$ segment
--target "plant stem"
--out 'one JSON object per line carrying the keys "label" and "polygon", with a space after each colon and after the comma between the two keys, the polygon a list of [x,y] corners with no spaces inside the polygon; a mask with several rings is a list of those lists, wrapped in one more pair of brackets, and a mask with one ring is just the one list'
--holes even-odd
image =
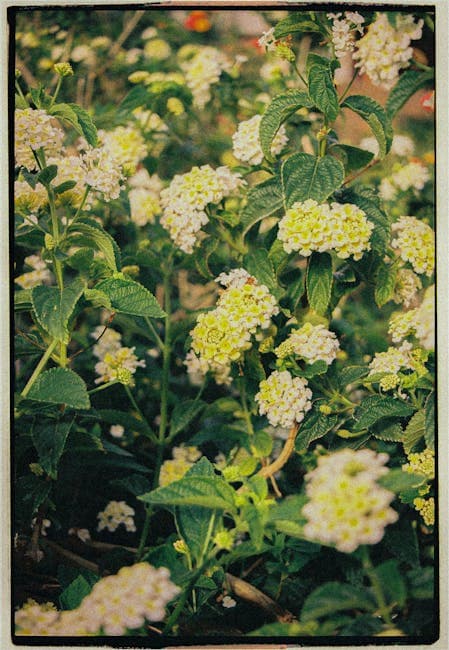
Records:
{"label": "plant stem", "polygon": [[88,391],[88,394],[91,395],[101,391],[108,388],[113,385],[120,383],[116,380],[112,380],[95,388]]}
{"label": "plant stem", "polygon": [[372,563],[367,546],[365,545],[361,547],[362,559],[362,565],[368,578],[369,578],[379,609],[380,614],[386,623],[391,626],[392,622],[388,606],[387,606],[381,584],[378,576]]}
{"label": "plant stem", "polygon": [[296,61],[293,61],[292,64],[296,73],[305,86],[307,87],[307,82],[299,70],[298,65],[297,67]]}
{"label": "plant stem", "polygon": [[58,343],[58,339],[54,339],[47,349],[36,367],[26,385],[21,393],[20,397],[23,399],[27,396],[30,390],[46,365],[54,350]]}
{"label": "plant stem", "polygon": [[247,431],[250,436],[254,436],[254,430],[250,414],[248,409],[246,396],[246,392],[244,380],[244,377],[240,377],[240,392],[242,408],[243,408],[244,417],[247,427]]}
{"label": "plant stem", "polygon": [[258,473],[258,475],[268,478],[272,476],[284,466],[293,452],[296,438],[299,429],[299,425],[295,424],[291,429],[283,448],[277,459],[267,466],[262,468]]}
{"label": "plant stem", "polygon": [[50,103],[50,108],[53,106],[59,93],[62,83],[63,76],[59,76],[55,90],[55,91]]}
{"label": "plant stem", "polygon": [[17,91],[18,94],[24,102],[28,104],[28,103],[24,95],[19,83],[17,79],[15,81],[15,87]]}
{"label": "plant stem", "polygon": [[351,79],[338,101],[340,105],[343,102],[354,82],[358,74],[358,70],[356,69],[353,74],[353,75]]}
{"label": "plant stem", "polygon": [[163,353],[164,349],[164,344],[157,332],[149,317],[147,315],[144,319],[151,333],[154,338],[157,345]]}
{"label": "plant stem", "polygon": [[146,418],[142,412],[135,399],[128,385],[124,385],[125,390],[130,401],[133,407],[140,417],[140,418],[147,426],[146,436],[155,444],[158,444],[158,440],[152,431],[148,423]]}
{"label": "plant stem", "polygon": [[142,530],[136,555],[135,561],[138,562],[140,561],[143,555],[149,531],[150,524],[152,513],[153,515],[153,510],[151,506],[145,506],[145,519]]}

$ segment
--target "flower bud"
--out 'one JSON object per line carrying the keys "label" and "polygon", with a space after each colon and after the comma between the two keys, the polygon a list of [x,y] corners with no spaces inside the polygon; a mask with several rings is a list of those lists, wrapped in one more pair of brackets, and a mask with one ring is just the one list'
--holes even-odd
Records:
{"label": "flower bud", "polygon": [[68,62],[62,62],[54,64],[54,68],[55,72],[61,77],[65,77],[70,76],[74,74],[73,69],[70,63]]}

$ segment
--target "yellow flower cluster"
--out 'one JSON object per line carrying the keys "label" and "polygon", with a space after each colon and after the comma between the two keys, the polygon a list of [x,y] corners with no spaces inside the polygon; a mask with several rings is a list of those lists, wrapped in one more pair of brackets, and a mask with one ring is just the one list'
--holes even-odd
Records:
{"label": "yellow flower cluster", "polygon": [[44,262],[40,256],[36,255],[32,255],[25,258],[24,264],[30,267],[34,270],[23,274],[14,279],[15,284],[16,283],[24,289],[29,289],[42,284],[49,284],[53,277],[45,262]]}
{"label": "yellow flower cluster", "polygon": [[97,530],[100,531],[106,528],[110,532],[114,532],[122,523],[128,532],[134,532],[136,529],[133,518],[135,513],[134,509],[126,504],[124,501],[110,501],[107,505],[104,511],[98,512],[97,517],[99,520]]}
{"label": "yellow flower cluster", "polygon": [[185,76],[186,83],[193,95],[193,105],[202,110],[211,98],[210,86],[219,81],[220,76],[222,72],[230,70],[231,64],[223,53],[211,46],[189,46],[189,51],[183,48],[179,52],[180,57],[187,54],[191,55],[180,64]]}
{"label": "yellow flower cluster", "polygon": [[423,301],[419,307],[405,312],[401,312],[393,315],[390,319],[388,331],[392,338],[393,342],[398,342],[413,334],[419,341],[421,346],[427,350],[433,350],[435,343],[435,289],[433,284],[426,290]]}
{"label": "yellow flower cluster", "polygon": [[382,179],[379,188],[379,196],[386,201],[392,201],[396,198],[398,191],[404,192],[411,189],[421,191],[430,178],[429,172],[425,165],[418,161],[413,161],[405,165],[398,164],[393,167],[393,173],[389,176]]}
{"label": "yellow flower cluster", "polygon": [[[82,157],[71,155],[67,155],[64,151],[62,156],[54,157],[48,159],[48,165],[57,165],[57,175],[54,181],[54,185],[59,185],[68,181],[75,181],[76,185],[71,189],[57,195],[57,199],[65,204],[71,205],[76,208],[79,207],[83,199],[86,188],[85,182],[86,170]],[[84,205],[84,209],[89,209],[92,203],[88,199]]]}
{"label": "yellow flower cluster", "polygon": [[[279,309],[274,298],[265,285],[258,284],[256,280],[248,274],[247,280],[242,284],[239,273],[233,275],[231,271],[229,275],[233,279],[221,295],[214,310],[199,315],[196,326],[190,333],[192,337],[192,348],[199,361],[199,369],[204,375],[209,369],[214,375],[217,383],[231,383],[229,375],[232,362],[238,361],[246,350],[251,347],[251,335],[256,333],[258,329],[266,329],[270,326],[272,316],[278,313]],[[236,271],[247,272],[242,269]]]}
{"label": "yellow flower cluster", "polygon": [[426,499],[418,497],[413,500],[414,508],[419,512],[427,526],[432,526],[435,522],[435,502],[433,497]]}
{"label": "yellow flower cluster", "polygon": [[107,155],[114,159],[123,169],[124,174],[128,176],[136,173],[137,165],[147,156],[147,149],[144,139],[139,130],[130,125],[128,126],[118,126],[113,130],[108,132],[104,131],[99,131],[99,136],[103,144],[103,147]]}
{"label": "yellow flower cluster", "polygon": [[306,493],[309,500],[302,510],[302,514],[308,519],[303,531],[307,539],[329,545],[334,545],[341,552],[352,553],[361,544],[376,544],[383,538],[385,526],[398,520],[398,514],[389,506],[394,498],[393,493],[379,486],[377,479],[389,472],[385,465],[389,457],[383,453],[377,454],[369,449],[357,450],[345,449],[319,458],[317,467],[306,475]]}
{"label": "yellow flower cluster", "polygon": [[254,398],[259,405],[259,413],[266,416],[272,426],[279,426],[283,428],[290,428],[304,419],[305,414],[311,407],[312,391],[307,387],[308,383],[306,379],[298,377],[294,377],[287,371],[275,371],[266,379],[259,383],[259,391]]}
{"label": "yellow flower cluster", "polygon": [[410,453],[406,456],[409,461],[410,462],[402,466],[403,471],[410,473],[417,473],[426,476],[429,480],[433,480],[435,477],[435,464],[434,451],[428,448],[426,448],[423,452],[415,453]]}
{"label": "yellow flower cluster", "polygon": [[[238,160],[249,163],[251,165],[258,165],[263,161],[264,155],[260,145],[259,134],[259,129],[262,115],[255,115],[248,120],[239,123],[237,130],[232,136],[233,142],[233,154]],[[283,124],[273,139],[271,147],[271,152],[273,156],[279,154],[286,145],[288,141],[285,127]]]}
{"label": "yellow flower cluster", "polygon": [[104,328],[100,326],[91,334],[95,338],[101,335],[100,341],[93,348],[93,353],[99,360],[95,366],[95,371],[99,376],[94,382],[98,384],[116,380],[124,384],[133,384],[132,376],[138,367],[146,367],[145,360],[139,360],[134,353],[135,347],[130,348],[121,346],[121,335],[116,331],[109,328],[102,334]]}
{"label": "yellow flower cluster", "polygon": [[172,459],[164,462],[161,467],[159,479],[159,486],[165,486],[182,478],[190,468],[202,455],[199,449],[194,446],[181,446],[179,447],[174,447],[172,451]]}
{"label": "yellow flower cluster", "polygon": [[47,156],[57,155],[61,149],[64,136],[63,131],[58,127],[54,126],[53,118],[43,110],[39,109],[35,110],[30,108],[18,109],[15,112],[14,124],[15,132],[15,153],[16,165],[26,167],[29,171],[37,170],[38,166],[33,152],[36,152],[42,148]]}
{"label": "yellow flower cluster", "polygon": [[397,222],[392,225],[392,231],[397,234],[391,243],[393,248],[397,250],[402,260],[410,263],[416,273],[431,276],[433,272],[435,263],[435,247],[434,232],[432,228],[428,225],[416,218],[411,216],[402,216]]}
{"label": "yellow flower cluster", "polygon": [[333,362],[339,349],[339,343],[334,333],[326,329],[323,324],[313,325],[310,323],[306,323],[298,330],[293,330],[285,341],[280,344],[274,351],[277,357],[282,359],[290,355],[301,357],[309,363],[313,363],[319,360],[323,360],[329,365]]}
{"label": "yellow flower cluster", "polygon": [[370,250],[370,238],[374,225],[368,221],[364,212],[356,206],[351,204],[318,204],[315,200],[309,199],[304,202],[294,203],[281,220],[279,226],[278,238],[282,241],[286,252],[298,251],[303,256],[309,256],[314,251],[320,252],[335,250],[338,257],[345,259],[352,256],[354,260],[360,260],[364,252]]}
{"label": "yellow flower cluster", "polygon": [[157,174],[150,176],[146,169],[141,169],[129,179],[130,188],[128,195],[130,205],[131,219],[135,224],[142,227],[150,223],[154,223],[156,217],[161,213],[162,209],[160,202],[160,193],[163,186],[161,181]]}
{"label": "yellow flower cluster", "polygon": [[57,611],[52,603],[39,605],[33,601],[29,601],[15,613],[16,630],[18,635],[41,636],[94,636],[98,635],[117,636],[126,635],[128,630],[134,630],[143,626],[146,621],[156,622],[164,620],[166,614],[165,610],[167,603],[179,594],[180,590],[170,579],[170,571],[164,567],[155,568],[144,561],[130,566],[122,567],[116,575],[110,575],[99,580],[77,608],[73,610]]}
{"label": "yellow flower cluster", "polygon": [[375,353],[373,360],[369,364],[370,371],[368,377],[382,373],[388,373],[381,379],[379,383],[381,389],[386,391],[395,388],[399,383],[398,373],[402,370],[409,369],[415,369],[415,361],[412,352],[412,345],[405,341],[399,348],[389,347],[387,351]]}
{"label": "yellow flower cluster", "polygon": [[396,304],[402,304],[406,307],[408,307],[415,301],[417,293],[422,287],[422,284],[420,279],[411,269],[401,268],[397,274],[394,291],[393,299]]}
{"label": "yellow flower cluster", "polygon": [[20,179],[14,182],[14,206],[15,212],[24,215],[28,215],[37,211],[48,202],[48,196],[44,187],[41,183],[37,183],[34,189],[25,181]]}

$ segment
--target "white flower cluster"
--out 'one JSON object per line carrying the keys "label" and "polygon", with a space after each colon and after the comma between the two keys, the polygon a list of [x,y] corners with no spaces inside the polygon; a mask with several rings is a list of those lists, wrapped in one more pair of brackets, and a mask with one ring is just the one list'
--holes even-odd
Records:
{"label": "white flower cluster", "polygon": [[31,600],[15,613],[16,631],[18,635],[43,636],[91,636],[95,635],[118,636],[125,636],[128,630],[134,630],[143,626],[146,621],[155,622],[162,621],[166,616],[165,607],[172,599],[179,594],[180,590],[170,579],[170,571],[164,567],[155,568],[147,563],[143,562],[121,568],[117,574],[104,577],[93,586],[92,590],[83,600],[77,609],[58,612],[52,603],[40,605]]}
{"label": "white flower cluster", "polygon": [[379,196],[386,201],[391,201],[396,198],[398,191],[404,192],[413,189],[418,191],[422,190],[430,178],[428,169],[420,162],[413,161],[403,166],[398,165],[393,168],[393,172],[391,176],[382,179],[379,188]]}
{"label": "white flower cluster", "polygon": [[[239,123],[237,130],[232,136],[233,144],[233,153],[236,158],[251,165],[257,165],[261,163],[264,157],[259,138],[259,129],[262,115],[255,115],[248,120]],[[281,126],[272,141],[271,152],[273,156],[279,154],[284,148],[289,140],[286,134],[285,124]]]}
{"label": "white flower cluster", "polygon": [[283,246],[286,252],[298,251],[303,256],[309,256],[314,251],[322,252],[334,250],[339,258],[344,259],[352,256],[354,260],[360,260],[364,252],[370,250],[370,238],[374,225],[366,217],[365,213],[355,205],[332,203],[329,207],[328,203],[318,204],[315,200],[309,199],[304,202],[295,202],[279,222],[278,238],[283,242]]}
{"label": "white flower cluster", "polygon": [[308,383],[306,379],[298,377],[294,377],[286,370],[284,371],[275,371],[259,384],[259,391],[254,398],[259,405],[259,413],[266,416],[272,426],[280,426],[284,428],[290,428],[304,419],[304,415],[311,407],[312,391],[307,387]]}
{"label": "white flower cluster", "polygon": [[128,176],[136,173],[137,165],[147,156],[147,148],[143,137],[140,131],[133,125],[119,126],[111,131],[100,130],[98,134],[107,157],[115,160],[116,164],[122,168],[124,173]]}
{"label": "white flower cluster", "polygon": [[28,215],[37,211],[48,202],[48,196],[45,188],[41,183],[37,183],[34,189],[25,181],[20,178],[14,182],[14,208],[17,213]]}
{"label": "white flower cluster", "polygon": [[357,12],[340,12],[336,13],[328,13],[327,18],[332,21],[332,43],[336,57],[340,59],[344,56],[346,52],[353,52],[355,48],[355,36],[354,31],[358,31],[359,33],[363,33],[363,29],[361,26],[365,19]]}
{"label": "white flower cluster", "polygon": [[94,148],[83,144],[82,147],[84,151],[81,156],[85,173],[83,182],[88,185],[94,190],[102,194],[104,201],[116,200],[119,197],[122,186],[123,176],[121,166],[115,157],[111,156],[103,147]]}
{"label": "white flower cluster", "polygon": [[201,451],[195,446],[181,446],[172,448],[172,459],[167,460],[161,465],[159,480],[159,486],[165,486],[182,478],[190,468],[202,455]]}
{"label": "white flower cluster", "polygon": [[319,360],[323,360],[329,365],[334,361],[340,346],[335,334],[327,329],[322,324],[314,325],[310,323],[305,323],[300,329],[294,330],[289,334],[288,338],[279,345],[274,351],[277,357],[281,359],[291,355],[295,355],[304,359],[311,364]]}
{"label": "white flower cluster", "polygon": [[91,335],[94,338],[101,337],[97,344],[93,346],[93,353],[99,360],[95,366],[95,372],[101,376],[94,381],[98,384],[111,381],[115,379],[125,384],[132,383],[132,376],[138,367],[146,367],[145,360],[139,360],[134,353],[135,347],[130,348],[121,346],[121,334],[109,327],[102,335],[104,329],[102,326],[98,326]]}
{"label": "white flower cluster", "polygon": [[216,48],[209,46],[198,47],[195,48],[192,57],[187,60],[181,62],[180,66],[185,75],[186,83],[192,93],[194,106],[202,110],[211,98],[210,86],[218,82],[222,72],[230,70],[231,64],[225,55]]}
{"label": "white flower cluster", "polygon": [[[390,153],[402,157],[407,158],[413,155],[415,147],[413,140],[409,136],[398,134],[393,136],[393,138]],[[369,151],[375,155],[378,155],[379,151],[379,143],[375,137],[365,137],[360,142],[358,146],[363,149]]]}
{"label": "white flower cluster", "polygon": [[214,280],[219,284],[227,288],[234,287],[241,287],[247,283],[252,276],[243,268],[232,269],[229,273],[222,273]]}
{"label": "white flower cluster", "polygon": [[156,173],[150,176],[146,169],[141,169],[129,179],[129,184],[131,188],[128,193],[130,206],[131,220],[138,226],[142,227],[150,223],[154,223],[156,217],[161,213],[162,209],[160,202],[160,193],[163,187],[162,182]]}
{"label": "white flower cluster", "polygon": [[43,110],[27,108],[25,109],[16,109],[14,121],[15,137],[15,157],[16,165],[25,167],[31,171],[37,170],[38,166],[33,153],[42,148],[47,156],[58,155],[61,149],[64,136],[63,131],[58,127],[54,126],[54,119]]}
{"label": "white flower cluster", "polygon": [[[409,342],[405,342],[398,348],[390,346],[386,352],[376,352],[373,359],[369,365],[370,371],[368,376],[372,376],[381,373],[388,373],[388,375],[396,375],[400,370],[413,368],[413,358],[411,354],[412,346]],[[381,387],[385,390],[389,389],[390,387],[389,379],[387,379],[388,384],[384,385],[380,382]]]}
{"label": "white flower cluster", "polygon": [[208,204],[212,203],[216,204],[239,188],[243,182],[239,174],[234,174],[225,166],[220,167],[215,170],[208,165],[204,165],[200,167],[194,167],[188,172],[182,175],[175,175],[169,186],[161,191],[160,198],[163,209],[161,224],[169,232],[172,239],[179,248],[186,253],[192,253],[202,226],[206,225],[209,220],[205,210]]}
{"label": "white flower cluster", "polygon": [[433,272],[435,263],[435,242],[433,229],[428,225],[415,217],[409,216],[401,216],[399,220],[392,225],[392,232],[396,235],[391,243],[392,247],[397,250],[402,260],[411,264],[415,273],[431,276]]}
{"label": "white flower cluster", "polygon": [[106,528],[110,532],[114,532],[122,523],[128,532],[135,532],[136,528],[133,519],[135,512],[133,508],[127,505],[125,501],[116,501],[112,500],[107,505],[104,511],[99,512],[96,517],[100,520],[96,530],[100,531]]}
{"label": "white flower cluster", "polygon": [[25,257],[24,264],[32,268],[34,270],[24,273],[13,280],[24,289],[30,289],[41,284],[47,284],[51,283],[52,275],[46,264],[39,255],[33,255]]}
{"label": "white flower cluster", "polygon": [[394,313],[390,319],[388,331],[392,338],[392,342],[399,342],[408,336],[413,335],[417,338],[424,349],[429,350],[433,350],[435,345],[435,289],[433,285],[426,290],[423,301],[419,307],[408,311],[395,314]]}
{"label": "white flower cluster", "polygon": [[[229,286],[221,295],[214,310],[200,314],[195,327],[191,332],[193,354],[185,361],[190,375],[205,375],[209,370],[213,373],[217,383],[230,383],[231,380],[229,376],[232,362],[238,361],[246,350],[251,347],[251,336],[261,329],[267,329],[271,324],[271,318],[279,312],[276,301],[265,285],[260,285],[254,277],[248,275],[245,282],[240,282],[247,272],[243,269],[236,269],[225,276],[224,282]],[[224,281],[222,273],[220,281]]]}
{"label": "white flower cluster", "polygon": [[408,67],[413,54],[413,49],[410,41],[420,39],[422,35],[423,20],[419,19],[416,24],[412,15],[403,15],[397,14],[396,21],[396,28],[392,26],[386,13],[380,13],[376,19],[368,28],[367,33],[356,43],[356,50],[353,56],[356,68],[360,68],[360,74],[367,74],[372,83],[387,89],[391,88],[398,78],[400,70]]}
{"label": "white flower cluster", "polygon": [[393,493],[379,486],[377,479],[389,472],[385,465],[389,457],[383,453],[377,454],[369,449],[357,450],[345,449],[319,458],[317,467],[306,475],[306,493],[309,500],[302,510],[302,514],[308,519],[303,532],[308,539],[328,545],[334,545],[340,552],[351,553],[361,544],[376,544],[383,538],[385,526],[398,520],[398,514],[389,506],[394,498]]}
{"label": "white flower cluster", "polygon": [[261,37],[257,40],[259,47],[264,47],[266,51],[275,51],[276,47],[276,40],[274,36],[274,28],[270,28],[270,29],[263,33]]}

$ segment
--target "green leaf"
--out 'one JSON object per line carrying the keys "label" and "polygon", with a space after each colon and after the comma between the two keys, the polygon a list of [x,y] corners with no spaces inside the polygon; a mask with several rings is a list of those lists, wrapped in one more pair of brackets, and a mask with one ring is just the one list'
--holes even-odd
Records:
{"label": "green leaf", "polygon": [[279,39],[294,33],[303,33],[312,32],[323,33],[323,27],[311,20],[302,18],[305,15],[298,12],[294,12],[277,23],[274,29],[274,35],[275,39]]}
{"label": "green leaf", "polygon": [[38,173],[34,172],[30,172],[26,169],[24,168],[20,171],[20,175],[30,186],[34,190],[38,181]]}
{"label": "green leaf", "polygon": [[307,449],[311,442],[325,436],[338,422],[338,417],[335,415],[327,415],[320,412],[319,408],[321,404],[326,402],[323,400],[318,400],[314,405],[310,412],[306,415],[304,420],[301,424],[299,430],[295,443],[295,450],[299,452]]}
{"label": "green leaf", "polygon": [[404,433],[402,428],[399,423],[393,423],[388,426],[382,426],[384,420],[381,420],[378,424],[378,426],[372,430],[373,435],[378,439],[389,442],[402,442]]}
{"label": "green leaf", "polygon": [[77,181],[74,181],[68,180],[54,187],[53,190],[55,194],[61,194],[72,189],[77,185]]}
{"label": "green leaf", "polygon": [[199,273],[206,279],[211,279],[215,277],[209,266],[209,259],[213,252],[217,249],[219,242],[218,238],[211,238],[206,239],[201,242],[201,246],[196,249],[195,254],[195,265]]}
{"label": "green leaf", "polygon": [[37,182],[39,182],[43,185],[47,187],[51,184],[51,182],[57,175],[57,165],[52,164],[46,167],[39,172],[37,176]]}
{"label": "green leaf", "polygon": [[25,289],[23,290],[19,290],[14,293],[14,307],[17,311],[30,309],[32,306],[32,289]]}
{"label": "green leaf", "polygon": [[67,106],[69,106],[76,115],[81,129],[84,137],[90,146],[94,147],[98,147],[98,138],[96,126],[94,124],[90,115],[86,110],[74,103],[68,103]]}
{"label": "green leaf", "polygon": [[386,264],[383,262],[379,265],[376,281],[375,294],[375,299],[376,303],[379,308],[388,302],[393,298],[397,274],[397,267],[392,265]]}
{"label": "green leaf", "polygon": [[313,106],[311,99],[305,91],[301,91],[294,89],[276,96],[267,107],[260,122],[259,133],[260,142],[262,150],[267,160],[274,161],[271,151],[271,145],[273,140],[281,125],[293,114],[299,109],[305,107],[309,108]]}
{"label": "green leaf", "polygon": [[195,506],[183,506],[175,508],[175,516],[178,530],[180,535],[187,545],[189,552],[196,562],[200,560],[203,553],[207,550],[205,547],[209,530],[213,535],[213,528],[211,528],[211,517],[215,514],[206,508]]}
{"label": "green leaf", "polygon": [[151,487],[149,479],[139,474],[132,474],[132,475],[119,479],[114,479],[109,482],[109,484],[125,490],[134,496],[138,496],[146,491]]}
{"label": "green leaf", "polygon": [[388,473],[376,480],[378,483],[388,490],[397,494],[403,491],[419,487],[426,483],[426,477],[420,474],[414,474],[398,469],[390,469]]}
{"label": "green leaf", "polygon": [[408,564],[411,567],[419,567],[419,547],[417,533],[411,521],[401,517],[397,523],[386,528],[385,534],[382,544],[402,563]]}
{"label": "green leaf", "polygon": [[281,178],[284,200],[287,208],[291,207],[295,202],[302,202],[308,199],[313,199],[320,203],[324,201],[336,190],[340,187],[343,182],[345,174],[343,164],[328,154],[322,157],[316,157],[310,154],[302,153],[295,153],[284,161],[281,168]]}
{"label": "green leaf", "polygon": [[14,494],[16,508],[16,512],[25,519],[28,525],[31,518],[36,512],[41,504],[45,501],[51,491],[52,483],[42,477],[38,477],[29,473],[27,476],[21,477],[17,480],[16,487]]}
{"label": "green leaf", "polygon": [[373,597],[367,590],[346,584],[337,582],[328,582],[315,589],[306,599],[301,611],[301,621],[305,622],[333,614],[337,612],[348,610],[361,610],[371,612],[376,609],[376,603]]}
{"label": "green leaf", "polygon": [[142,85],[137,85],[129,91],[129,92],[124,98],[118,107],[118,111],[123,112],[128,114],[135,109],[142,106],[147,106],[149,99],[149,94],[146,88]]}
{"label": "green leaf", "polygon": [[169,433],[170,437],[176,435],[186,428],[190,423],[190,422],[196,418],[206,405],[205,401],[197,400],[185,400],[187,401],[177,403],[172,413],[170,423],[170,431]]}
{"label": "green leaf", "polygon": [[369,428],[381,419],[387,417],[406,417],[411,415],[414,411],[413,407],[399,399],[388,396],[374,395],[365,398],[361,403],[354,416],[357,422],[356,430]]}
{"label": "green leaf", "polygon": [[393,88],[388,96],[385,108],[391,119],[397,113],[407,101],[418,89],[427,84],[434,79],[434,71],[426,71],[422,72],[414,70],[406,70],[401,75],[398,81]]}
{"label": "green leaf", "polygon": [[64,343],[69,343],[68,321],[74,310],[77,303],[85,288],[84,281],[77,279],[60,291],[60,288],[41,285],[32,289],[32,303],[34,312],[39,323],[52,337]]}
{"label": "green leaf", "polygon": [[374,157],[373,153],[357,147],[339,143],[331,146],[328,150],[341,161],[344,166],[346,174],[349,174],[362,168],[369,164]]}
{"label": "green leaf", "polygon": [[78,119],[78,115],[71,105],[64,103],[56,103],[47,111],[52,115],[71,124],[79,135],[83,136],[84,132]]}
{"label": "green leaf", "polygon": [[319,253],[313,252],[310,258],[307,269],[306,280],[307,297],[311,308],[319,314],[324,315],[328,307],[331,295],[333,281],[332,266],[332,257],[327,253]]}
{"label": "green leaf", "polygon": [[341,387],[344,387],[350,384],[360,383],[362,382],[357,381],[366,376],[369,372],[369,367],[364,366],[351,365],[353,366],[347,366],[341,369],[339,372],[338,380]]}
{"label": "green leaf", "polygon": [[425,435],[426,431],[426,414],[424,408],[414,414],[410,420],[404,432],[403,444],[405,453],[409,454]]}
{"label": "green leaf", "polygon": [[243,234],[246,234],[253,225],[268,216],[273,214],[283,206],[282,189],[278,177],[273,177],[249,189],[247,196],[247,201],[242,212],[240,221],[243,228]]}
{"label": "green leaf", "polygon": [[[116,243],[112,237],[103,229],[101,225],[96,222],[92,219],[84,218],[85,219],[76,221],[73,225],[69,226],[68,231],[74,242],[81,246],[86,245],[93,246],[102,252],[108,265],[113,271],[117,271],[120,266],[120,253]],[[82,237],[74,234],[79,232]]]}
{"label": "green leaf", "polygon": [[257,506],[253,505],[248,505],[242,508],[241,513],[242,518],[248,526],[248,533],[251,541],[257,550],[261,548],[263,543],[265,524],[265,516]]}
{"label": "green leaf", "polygon": [[92,591],[92,585],[81,574],[60,594],[59,601],[60,605],[63,610],[72,610],[77,608],[85,597]]}
{"label": "green leaf", "polygon": [[343,108],[348,108],[359,115],[363,120],[367,122],[378,142],[379,146],[379,157],[382,158],[389,152],[392,142],[393,132],[390,118],[382,107],[372,98],[362,95],[352,95],[345,100],[342,105]]}
{"label": "green leaf", "polygon": [[303,525],[306,521],[306,519],[302,514],[302,510],[309,499],[304,495],[294,495],[292,496],[288,496],[280,501],[276,502],[276,505],[269,509],[268,514],[268,520],[270,523],[282,520],[297,522]]}
{"label": "green leaf", "polygon": [[22,96],[17,93],[15,93],[15,100],[14,105],[16,110],[17,109],[24,110],[29,108],[29,106],[26,100]]}
{"label": "green leaf", "polygon": [[405,605],[407,594],[406,586],[396,559],[390,559],[375,567],[375,572],[381,585],[382,591],[386,599],[387,605],[397,605],[401,607]]}
{"label": "green leaf", "polygon": [[328,365],[325,361],[320,359],[311,364],[307,363],[305,367],[300,371],[299,375],[308,379],[315,377],[317,375],[325,374],[328,369]]}
{"label": "green leaf", "polygon": [[232,511],[235,509],[234,502],[234,490],[220,477],[216,476],[212,477],[207,476],[186,476],[181,479],[170,484],[152,491],[139,497],[139,499],[147,503],[164,506],[199,506],[207,508]]}
{"label": "green leaf", "polygon": [[69,407],[77,409],[90,409],[90,402],[86,385],[82,378],[73,371],[66,368],[53,368],[42,373],[33,385],[27,396],[28,399],[43,402],[57,404],[64,404]]}
{"label": "green leaf", "polygon": [[86,288],[84,292],[84,296],[85,300],[92,303],[94,307],[102,307],[107,309],[111,309],[111,301],[109,297],[103,292],[96,289],[92,289]]}
{"label": "green leaf", "polygon": [[114,409],[99,409],[94,412],[101,420],[112,425],[117,424],[122,426],[127,430],[131,432],[135,431],[140,432],[148,432],[149,430],[147,423],[135,417],[129,413]]}
{"label": "green leaf", "polygon": [[51,478],[56,479],[58,463],[63,453],[66,441],[73,422],[58,422],[50,424],[35,424],[32,429],[32,439],[39,456],[39,463],[44,470]]}
{"label": "green leaf", "polygon": [[115,311],[138,316],[144,316],[156,318],[161,318],[165,316],[165,312],[160,307],[156,299],[149,290],[139,283],[133,280],[127,278],[113,277],[100,281],[95,288],[105,293],[111,301],[111,306]]}
{"label": "green leaf", "polygon": [[244,268],[257,279],[259,283],[265,285],[270,291],[272,295],[279,299],[284,293],[278,283],[272,262],[266,249],[262,248],[257,248],[244,257]]}
{"label": "green leaf", "polygon": [[434,568],[429,566],[430,567],[417,568],[407,572],[406,577],[410,590],[410,596],[419,600],[431,600],[435,598],[434,575]]}
{"label": "green leaf", "polygon": [[326,121],[333,122],[338,115],[339,111],[338,95],[334,86],[332,73],[327,66],[313,64],[309,70],[309,93],[311,98],[319,110],[325,115]]}
{"label": "green leaf", "polygon": [[257,458],[261,458],[268,457],[272,451],[273,445],[273,440],[269,433],[264,430],[258,430],[250,439],[250,447],[252,452]]}
{"label": "green leaf", "polygon": [[436,449],[435,448],[435,405],[435,393],[432,391],[428,396],[425,403],[425,438],[426,446],[432,450]]}
{"label": "green leaf", "polygon": [[277,276],[279,276],[283,269],[287,263],[289,258],[289,254],[284,250],[283,244],[280,239],[276,238],[271,247],[269,251],[269,258],[272,262]]}

